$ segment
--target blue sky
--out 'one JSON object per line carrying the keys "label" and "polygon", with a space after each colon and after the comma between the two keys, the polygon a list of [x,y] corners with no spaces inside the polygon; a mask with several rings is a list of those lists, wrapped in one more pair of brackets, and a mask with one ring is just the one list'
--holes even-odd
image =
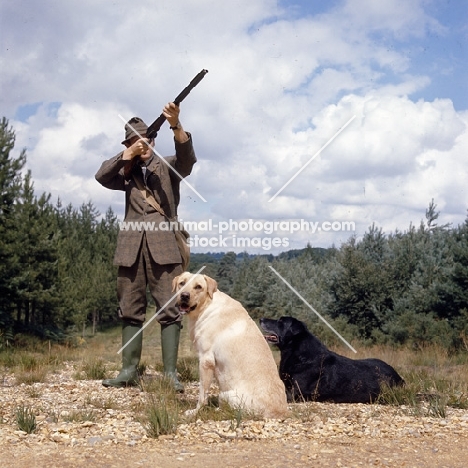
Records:
{"label": "blue sky", "polygon": [[468,95],[467,91],[468,75],[468,51],[467,47],[468,39],[468,2],[461,0],[442,0],[437,2],[428,3],[427,12],[439,21],[444,30],[439,33],[435,32],[428,32],[424,38],[417,40],[411,48],[412,54],[412,68],[431,77],[431,83],[423,90],[412,97],[415,99],[422,98],[429,101],[438,98],[450,98],[457,110],[468,110]]}
{"label": "blue sky", "polygon": [[[413,94],[412,98],[431,100],[438,98],[450,98],[457,110],[468,110],[468,94],[467,90],[468,76],[468,2],[461,0],[441,0],[424,2],[424,12],[439,22],[440,30],[430,30],[420,37],[412,37],[410,41],[405,37],[400,38],[389,35],[387,31],[378,31],[373,35],[373,39],[405,54],[411,58],[411,64],[410,69],[415,73],[430,76],[431,81],[424,89]],[[287,1],[279,1],[279,4],[290,11],[290,15],[297,18],[327,13],[343,4],[339,1],[318,2],[305,0],[299,1]],[[389,80],[396,78],[389,76]]]}
{"label": "blue sky", "polygon": [[[468,2],[460,0],[362,0],[306,1],[244,0],[221,2],[215,0],[141,1],[137,8],[126,1],[89,0],[64,2],[23,0],[0,5],[2,73],[0,77],[2,111],[16,130],[18,153],[25,146],[37,193],[50,192],[52,197],[77,206],[92,200],[103,214],[110,205],[123,218],[123,194],[103,189],[93,178],[102,161],[120,152],[123,129],[119,116],[141,116],[149,123],[160,114],[163,105],[177,94],[203,67],[210,71],[182,105],[182,123],[192,133],[199,161],[188,181],[208,201],[204,202],[183,184],[180,217],[193,221],[257,220],[263,222],[303,220],[320,223],[354,222],[355,230],[260,234],[288,240],[288,248],[302,248],[308,243],[324,247],[345,242],[353,233],[359,238],[373,222],[387,233],[419,223],[433,198],[441,212],[441,221],[457,224],[465,220],[468,201],[465,178],[468,143],[467,42]],[[157,139],[157,150],[165,156],[173,153],[172,133],[163,127]],[[331,144],[327,144],[352,117],[352,121]],[[267,251],[274,253],[286,249],[284,245]],[[287,184],[273,202],[270,197]],[[258,231],[241,234],[258,237]],[[266,251],[254,246],[248,251]]]}

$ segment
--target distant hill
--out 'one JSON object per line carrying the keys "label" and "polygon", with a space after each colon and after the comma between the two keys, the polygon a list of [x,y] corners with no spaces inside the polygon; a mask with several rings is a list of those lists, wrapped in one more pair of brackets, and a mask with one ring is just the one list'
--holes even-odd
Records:
{"label": "distant hill", "polygon": [[[327,248],[311,247],[309,246],[302,249],[293,249],[288,251],[282,252],[277,255],[269,254],[249,254],[248,252],[244,252],[236,254],[237,261],[241,261],[247,258],[252,259],[256,257],[264,257],[270,262],[275,259],[282,260],[291,260],[304,255],[308,255],[313,259],[317,261],[327,258],[336,249],[332,248]],[[206,253],[191,253],[191,263],[194,263],[198,265],[205,264],[216,264],[225,256],[227,252],[208,252]]]}

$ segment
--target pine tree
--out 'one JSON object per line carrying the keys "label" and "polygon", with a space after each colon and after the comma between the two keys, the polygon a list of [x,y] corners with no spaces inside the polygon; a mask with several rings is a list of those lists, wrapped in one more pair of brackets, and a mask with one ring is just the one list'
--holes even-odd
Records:
{"label": "pine tree", "polygon": [[7,333],[10,335],[14,319],[13,315],[16,304],[15,291],[11,272],[17,269],[16,260],[14,256],[16,245],[15,237],[16,223],[14,209],[18,199],[22,185],[21,171],[26,162],[26,153],[24,149],[15,159],[11,154],[15,144],[15,133],[8,123],[7,119],[3,118],[0,123],[0,335]]}
{"label": "pine tree", "polygon": [[393,307],[393,281],[390,268],[391,256],[388,247],[388,241],[381,231],[372,226],[359,243],[353,238],[341,248],[337,255],[338,267],[331,281],[330,287],[334,300],[331,305],[330,315],[334,318],[343,317],[351,324],[356,326],[362,338],[373,340],[381,334],[384,325]]}
{"label": "pine tree", "polygon": [[29,170],[24,179],[23,186],[19,200],[15,208],[17,223],[15,256],[17,269],[15,273],[15,293],[17,304],[17,322],[22,323],[27,327],[33,327],[39,332],[48,336],[57,328],[55,323],[55,309],[57,301],[57,226],[53,207],[50,203],[50,195],[43,193],[39,199],[34,194],[34,188]]}
{"label": "pine tree", "polygon": [[228,252],[221,259],[217,270],[216,279],[218,283],[218,289],[226,293],[227,294],[231,294],[237,269],[236,264],[237,257],[235,252]]}

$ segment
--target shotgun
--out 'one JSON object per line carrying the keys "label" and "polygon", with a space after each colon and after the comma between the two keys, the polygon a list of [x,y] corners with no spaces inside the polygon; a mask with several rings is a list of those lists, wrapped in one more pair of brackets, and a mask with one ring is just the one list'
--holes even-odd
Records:
{"label": "shotgun", "polygon": [[[204,69],[196,75],[189,84],[173,101],[177,106],[186,98],[191,91],[204,77],[208,70]],[[151,139],[156,138],[157,134],[166,119],[162,113],[148,128],[146,135],[147,138]]]}
{"label": "shotgun", "polygon": [[[172,101],[178,106],[186,98],[191,91],[204,77],[209,70],[204,69],[196,75],[191,81],[188,86],[184,88],[182,92],[178,94],[176,98]],[[162,125],[165,121],[166,117],[161,113],[159,117],[148,127],[146,134],[146,138],[151,139],[155,139]],[[134,166],[137,161],[138,157],[133,157],[125,167],[125,175],[127,179],[129,177]]]}

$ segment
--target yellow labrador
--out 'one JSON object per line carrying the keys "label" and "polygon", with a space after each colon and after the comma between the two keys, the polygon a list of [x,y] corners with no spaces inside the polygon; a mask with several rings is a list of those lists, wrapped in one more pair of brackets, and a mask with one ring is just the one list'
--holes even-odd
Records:
{"label": "yellow labrador", "polygon": [[196,275],[186,272],[173,280],[173,290],[179,291],[177,303],[181,313],[188,315],[191,337],[199,356],[200,387],[198,403],[195,410],[190,410],[187,414],[194,414],[207,402],[209,389],[214,376],[218,380],[220,391],[219,400],[228,402],[234,408],[241,407],[265,418],[283,418],[287,412],[286,393],[270,349],[260,330],[240,303],[217,289],[217,284],[215,280],[205,275]]}

